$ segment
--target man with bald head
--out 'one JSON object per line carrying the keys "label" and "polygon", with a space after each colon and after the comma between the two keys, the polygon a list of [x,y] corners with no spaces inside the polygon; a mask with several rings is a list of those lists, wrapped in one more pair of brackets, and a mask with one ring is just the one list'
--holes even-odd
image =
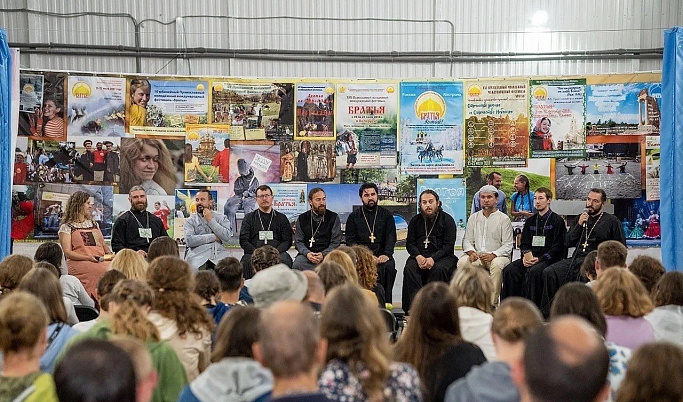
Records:
{"label": "man with bald head", "polygon": [[286,402],[293,401],[309,401],[313,402],[330,400],[318,390],[317,379],[318,371],[324,363],[327,347],[327,341],[319,337],[317,320],[309,307],[299,302],[291,301],[283,301],[274,304],[262,313],[258,326],[258,341],[253,346],[254,357],[265,367],[271,370],[274,380],[272,395],[272,401]]}
{"label": "man with bald head", "polygon": [[605,401],[609,395],[609,383],[607,379],[609,364],[609,356],[603,341],[595,329],[585,319],[575,316],[561,316],[527,337],[525,341],[524,359],[512,367],[512,377],[520,392],[521,401],[542,401],[547,402],[558,401]]}

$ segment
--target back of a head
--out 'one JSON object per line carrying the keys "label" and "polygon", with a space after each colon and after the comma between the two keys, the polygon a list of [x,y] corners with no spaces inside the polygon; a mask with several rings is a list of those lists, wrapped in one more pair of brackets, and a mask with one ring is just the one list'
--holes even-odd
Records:
{"label": "back of a head", "polygon": [[147,348],[140,340],[129,337],[117,337],[110,340],[111,343],[125,351],[130,358],[134,366],[137,383],[143,380],[155,370],[153,364],[152,358]]}
{"label": "back of a head", "polygon": [[493,310],[491,303],[491,299],[493,291],[493,285],[488,275],[483,270],[472,267],[465,267],[457,270],[453,278],[450,283],[450,289],[455,295],[457,300],[458,306],[475,308],[490,314]]}
{"label": "back of a head", "polygon": [[123,249],[118,252],[112,261],[109,268],[117,270],[123,273],[128,279],[141,280],[145,280],[146,276],[146,271],[148,267],[148,263],[142,255],[131,249]]}
{"label": "back of a head", "polygon": [[19,290],[23,290],[33,294],[40,299],[48,310],[48,315],[50,319],[50,323],[59,322],[66,322],[67,318],[66,310],[62,296],[62,289],[58,279],[48,269],[42,268],[36,268],[27,273],[21,281],[18,288]]}
{"label": "back of a head", "polygon": [[118,282],[126,279],[124,274],[117,270],[109,270],[102,276],[98,282],[96,290],[99,300],[101,308],[105,311],[108,311],[108,298],[112,290]]}
{"label": "back of a head", "polygon": [[203,270],[195,273],[195,280],[194,293],[198,295],[204,301],[208,302],[219,293],[220,289],[220,284],[218,278],[214,272],[210,270]]}
{"label": "back of a head", "polygon": [[522,341],[527,335],[543,325],[543,318],[541,312],[535,304],[527,299],[516,297],[509,297],[502,301],[494,313],[492,322],[491,331],[504,340],[511,343]]}
{"label": "back of a head", "polygon": [[597,253],[597,258],[600,263],[600,266],[602,270],[612,267],[626,267],[626,260],[628,251],[624,245],[621,242],[613,240],[608,240],[603,242],[598,246]]}
{"label": "back of a head", "polygon": [[150,243],[147,254],[147,261],[151,263],[153,261],[157,258],[162,256],[166,256],[179,257],[179,251],[178,246],[175,240],[169,237],[165,236],[161,236],[156,238]]}
{"label": "back of a head", "polygon": [[59,401],[82,402],[134,402],[136,398],[136,379],[134,366],[131,359],[125,351],[107,341],[95,339],[87,339],[78,343],[78,347],[69,348],[55,369],[54,379]]}
{"label": "back of a head", "polygon": [[291,302],[278,302],[262,312],[258,327],[258,337],[261,354],[261,363],[272,371],[274,378],[289,378],[311,372],[316,366],[316,353],[320,335],[318,329],[317,321],[311,309],[303,304],[289,301]]}
{"label": "back of a head", "polygon": [[57,268],[52,264],[46,261],[40,261],[34,263],[34,268],[43,268],[49,270],[56,278],[60,278],[61,274]]}
{"label": "back of a head", "polygon": [[251,263],[254,270],[256,272],[263,270],[276,265],[280,263],[280,254],[278,250],[274,247],[269,245],[265,245],[254,250],[251,257]]}
{"label": "back of a head", "polygon": [[664,342],[657,342],[644,345],[637,349],[632,355],[627,365],[626,374],[617,392],[616,398],[617,402],[643,402],[647,401],[670,402],[676,402],[683,401],[683,349],[675,344]]}
{"label": "back of a head", "polygon": [[595,267],[595,262],[597,258],[597,250],[594,250],[586,255],[581,266],[580,270],[582,275],[592,280],[596,279],[597,275]]}
{"label": "back of a head", "polygon": [[316,267],[316,272],[323,283],[326,295],[335,287],[347,283],[353,283],[342,266],[336,262],[330,261],[324,261]]}
{"label": "back of a head", "polygon": [[525,338],[525,351],[523,359],[525,382],[532,399],[545,402],[594,401],[606,387],[609,362],[609,355],[602,339],[589,323],[578,317],[560,317],[548,325],[540,327]]}
{"label": "back of a head", "polygon": [[306,270],[303,272],[306,277],[307,281],[307,291],[306,295],[305,300],[323,300],[325,295],[325,291],[324,284],[319,276],[315,271],[311,270]]}
{"label": "back of a head", "polygon": [[648,292],[638,278],[632,273],[626,269],[621,268],[617,269],[609,269],[603,273],[593,288],[600,302],[604,315],[621,316],[641,317],[650,312],[653,308]]}
{"label": "back of a head", "polygon": [[23,255],[14,254],[6,257],[0,262],[0,299],[18,287],[19,283],[22,279],[33,267],[33,260]]}
{"label": "back of a head", "polygon": [[266,308],[278,301],[288,301],[288,300],[300,302],[305,298],[307,290],[307,279],[301,271],[292,269],[284,264],[278,264],[265,270],[257,272],[251,280],[249,286],[249,291],[254,301],[254,305],[259,308]]}
{"label": "back of a head", "polygon": [[358,277],[358,283],[363,289],[374,290],[377,283],[378,276],[377,269],[377,262],[371,250],[365,246],[356,244],[352,248],[357,256],[356,261],[356,270]]}
{"label": "back of a head", "polygon": [[227,257],[218,261],[214,271],[219,281],[220,291],[225,292],[235,292],[239,290],[242,284],[243,274],[243,268],[239,260],[233,257]]}
{"label": "back of a head", "polygon": [[683,272],[673,271],[664,274],[654,286],[651,293],[653,304],[657,307],[671,305],[683,306]]}
{"label": "back of a head", "polygon": [[35,296],[27,292],[17,291],[4,298],[0,303],[0,352],[6,355],[12,352],[19,352],[34,348],[41,339],[45,340],[45,333],[48,323],[48,317],[47,312],[41,301]]}
{"label": "back of a head", "polygon": [[643,284],[648,292],[651,292],[653,287],[657,282],[666,272],[666,270],[658,259],[648,256],[637,256],[631,263],[628,268]]}
{"label": "back of a head", "polygon": [[213,362],[217,362],[224,358],[231,357],[240,357],[253,358],[253,344],[258,341],[258,324],[261,314],[261,310],[250,306],[240,306],[231,309],[221,321],[217,329],[211,358]]}
{"label": "back of a head", "polygon": [[34,262],[46,261],[52,264],[60,271],[62,263],[63,256],[63,252],[60,245],[55,242],[45,242],[40,245],[36,250],[34,256]]}
{"label": "back of a head", "polygon": [[358,277],[355,266],[355,263],[348,254],[338,250],[333,250],[327,254],[323,260],[323,262],[329,261],[334,262],[341,265],[347,275],[354,283],[358,283]]}
{"label": "back of a head", "polygon": [[153,323],[148,320],[145,311],[152,305],[153,297],[152,289],[146,283],[129,279],[120,281],[116,284],[107,298],[109,304],[115,303],[118,307],[111,319],[111,328],[112,334],[128,335],[143,341],[160,341],[160,336],[159,331]]}
{"label": "back of a head", "polygon": [[550,315],[552,319],[565,315],[575,315],[583,318],[593,325],[603,338],[606,334],[607,326],[604,314],[599,301],[593,290],[584,284],[579,282],[574,282],[563,285],[558,291],[552,303]]}
{"label": "back of a head", "polygon": [[353,262],[357,261],[357,256],[355,250],[351,247],[348,246],[344,244],[343,244],[338,247],[334,250],[337,250],[341,251],[345,253],[350,257]]}

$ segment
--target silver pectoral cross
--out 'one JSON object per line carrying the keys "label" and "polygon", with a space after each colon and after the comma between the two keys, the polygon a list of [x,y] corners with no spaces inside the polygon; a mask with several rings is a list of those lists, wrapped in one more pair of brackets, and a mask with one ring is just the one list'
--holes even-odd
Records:
{"label": "silver pectoral cross", "polygon": [[309,248],[312,248],[315,241],[314,237],[312,237],[309,241]]}
{"label": "silver pectoral cross", "polygon": [[583,252],[585,252],[587,247],[588,247],[588,243],[586,238],[586,241],[582,244],[583,248]]}
{"label": "silver pectoral cross", "polygon": [[371,243],[374,243],[376,238],[374,235],[375,234],[371,232],[369,238]]}
{"label": "silver pectoral cross", "polygon": [[426,250],[427,249],[429,244],[430,244],[429,238],[428,237],[424,240],[423,244],[424,242],[424,246]]}

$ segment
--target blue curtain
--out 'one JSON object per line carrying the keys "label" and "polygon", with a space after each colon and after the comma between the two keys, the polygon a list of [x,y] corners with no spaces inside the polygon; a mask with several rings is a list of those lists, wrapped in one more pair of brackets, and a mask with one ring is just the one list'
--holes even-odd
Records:
{"label": "blue curtain", "polygon": [[0,164],[1,168],[0,181],[0,194],[2,194],[2,208],[0,208],[0,258],[3,258],[10,253],[11,233],[11,193],[12,179],[11,124],[11,68],[12,62],[8,44],[7,35],[5,31],[0,28]]}
{"label": "blue curtain", "polygon": [[[678,27],[664,31],[664,51],[662,69],[662,96],[660,152],[660,209],[662,236],[662,261],[667,271],[683,270],[683,189],[680,179],[683,175],[683,136],[683,111],[683,28]],[[680,205],[677,200],[682,200]]]}

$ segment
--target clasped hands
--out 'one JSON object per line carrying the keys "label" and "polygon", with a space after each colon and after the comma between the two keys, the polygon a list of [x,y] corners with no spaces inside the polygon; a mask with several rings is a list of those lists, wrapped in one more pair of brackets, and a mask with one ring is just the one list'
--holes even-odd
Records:
{"label": "clasped hands", "polygon": [[426,258],[421,255],[416,256],[416,260],[420,269],[431,269],[434,265],[434,259],[430,257]]}
{"label": "clasped hands", "polygon": [[496,255],[492,253],[487,253],[477,254],[477,252],[473,251],[468,251],[467,253],[470,262],[474,262],[479,259],[480,259],[485,263],[489,263],[493,261],[496,257]]}

